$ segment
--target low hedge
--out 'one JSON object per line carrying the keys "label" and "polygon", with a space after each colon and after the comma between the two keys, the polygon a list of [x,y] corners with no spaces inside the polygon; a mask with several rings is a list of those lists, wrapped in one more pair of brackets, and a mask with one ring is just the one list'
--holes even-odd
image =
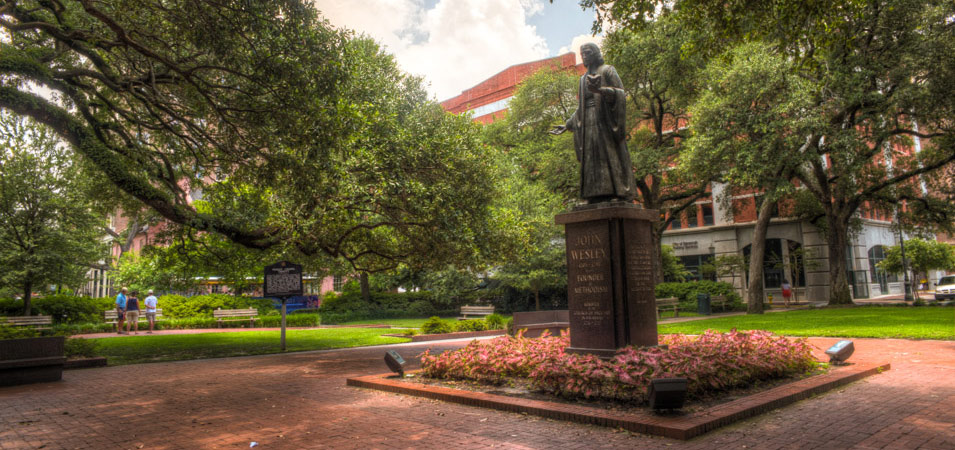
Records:
{"label": "low hedge", "polygon": [[360,292],[346,291],[340,294],[328,293],[323,300],[319,311],[325,324],[335,324],[357,320],[423,317],[441,315],[452,315],[457,314],[459,305],[448,305],[441,302],[430,291],[397,293],[387,292],[372,292],[370,302],[363,301]]}
{"label": "low hedge", "polygon": [[667,282],[656,285],[655,290],[655,294],[656,298],[662,298],[675,297],[680,300],[680,309],[695,310],[697,306],[697,294],[704,293],[714,296],[721,295],[726,296],[732,303],[734,307],[742,307],[741,298],[730,283],[705,280],[700,281],[678,282]]}
{"label": "low hedge", "polygon": [[[53,324],[94,322],[102,319],[103,310],[112,308],[114,300],[107,297],[100,298],[66,295],[51,295],[31,299],[31,314],[52,316]],[[12,316],[21,315],[23,311],[23,299],[0,299],[0,316]]]}
{"label": "low hedge", "polygon": [[[210,317],[193,317],[191,318],[172,318],[156,322],[154,329],[159,330],[173,330],[217,328],[217,321]],[[77,324],[60,324],[53,327],[54,334],[61,335],[69,335],[113,332],[112,324],[100,322]],[[317,327],[322,323],[320,314],[287,314],[286,319],[286,327]],[[268,315],[256,317],[255,328],[276,328],[281,326],[281,315]],[[229,328],[249,327],[249,321],[227,322]],[[140,322],[139,331],[148,330],[148,325],[144,322]]]}

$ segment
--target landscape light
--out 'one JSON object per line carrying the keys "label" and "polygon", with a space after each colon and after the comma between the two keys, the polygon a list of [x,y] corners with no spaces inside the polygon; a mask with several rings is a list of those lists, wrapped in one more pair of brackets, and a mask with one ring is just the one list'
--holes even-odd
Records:
{"label": "landscape light", "polygon": [[404,377],[404,371],[403,367],[405,363],[404,359],[394,350],[388,350],[385,355],[384,359],[388,368],[392,371],[397,373],[400,377]]}
{"label": "landscape light", "polygon": [[682,408],[685,400],[687,389],[687,378],[661,378],[651,380],[648,392],[649,404],[652,410],[661,410],[665,409],[674,410]]}
{"label": "landscape light", "polygon": [[854,345],[852,341],[848,340],[841,340],[824,352],[830,356],[829,364],[844,365],[848,359],[854,352]]}

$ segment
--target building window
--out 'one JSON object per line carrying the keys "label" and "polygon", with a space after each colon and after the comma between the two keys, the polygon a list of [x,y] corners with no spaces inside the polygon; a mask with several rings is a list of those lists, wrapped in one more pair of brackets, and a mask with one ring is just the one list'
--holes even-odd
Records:
{"label": "building window", "polygon": [[677,230],[682,228],[681,218],[680,215],[672,215],[671,228],[673,230]]}
{"label": "building window", "polygon": [[894,273],[888,273],[878,267],[878,263],[885,259],[884,245],[877,245],[868,250],[868,255],[870,274],[870,280],[877,282],[898,282],[898,275]]}
{"label": "building window", "polygon": [[333,290],[336,292],[341,292],[344,284],[344,277],[337,275],[333,277]]}
{"label": "building window", "polygon": [[222,291],[222,286],[218,284],[214,284],[210,286],[210,289],[211,293],[221,293]]}
{"label": "building window", "polygon": [[703,222],[703,226],[709,226],[714,225],[713,206],[712,204],[703,204],[699,206],[702,212]]}
{"label": "building window", "polygon": [[698,220],[697,213],[694,209],[693,211],[689,211],[687,212],[687,216],[688,228],[691,228],[698,227]]}
{"label": "building window", "polygon": [[[782,261],[782,244],[780,239],[767,239],[765,242],[765,250],[763,266],[763,278],[765,288],[780,288],[784,272]],[[744,257],[749,262],[752,248],[752,244],[743,248]],[[747,273],[747,283],[749,282],[748,277],[748,270]]]}
{"label": "building window", "polygon": [[[712,260],[713,256],[712,254],[704,254],[700,255],[696,255],[682,256],[678,257],[685,268],[690,274],[686,276],[687,281],[697,281],[705,279],[705,280],[716,281],[715,274],[711,273],[707,274],[702,274],[701,267]],[[666,279],[665,281],[669,282],[678,281],[673,279]]]}

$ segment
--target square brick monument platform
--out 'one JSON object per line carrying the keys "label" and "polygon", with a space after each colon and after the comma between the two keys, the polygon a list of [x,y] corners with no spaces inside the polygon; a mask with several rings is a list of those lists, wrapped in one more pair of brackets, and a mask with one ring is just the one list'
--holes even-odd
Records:
{"label": "square brick monument platform", "polygon": [[568,274],[568,293],[570,336],[571,342],[567,352],[597,355],[606,358],[612,357],[618,348],[626,346],[658,346],[651,235],[652,222],[658,220],[659,211],[643,209],[636,205],[620,202],[581,206],[556,216],[555,223],[565,225]]}

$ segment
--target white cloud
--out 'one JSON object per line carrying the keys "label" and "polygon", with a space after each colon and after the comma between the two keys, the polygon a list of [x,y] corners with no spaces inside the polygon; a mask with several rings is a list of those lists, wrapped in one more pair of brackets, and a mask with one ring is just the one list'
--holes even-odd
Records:
{"label": "white cloud", "polygon": [[587,43],[594,43],[601,47],[603,37],[602,35],[594,36],[587,34],[575,36],[572,40],[570,47],[561,47],[558,54],[563,54],[567,52],[573,52],[576,56],[576,64],[582,64],[582,60],[579,51],[580,46]]}
{"label": "white cloud", "polygon": [[542,11],[546,0],[440,0],[430,9],[426,9],[424,0],[314,0],[317,7],[333,25],[350,29],[369,35],[394,54],[402,69],[410,73],[423,76],[431,84],[430,90],[440,101],[452,97],[509,66],[547,57],[549,53],[546,43],[533,26],[527,24],[527,18]]}

